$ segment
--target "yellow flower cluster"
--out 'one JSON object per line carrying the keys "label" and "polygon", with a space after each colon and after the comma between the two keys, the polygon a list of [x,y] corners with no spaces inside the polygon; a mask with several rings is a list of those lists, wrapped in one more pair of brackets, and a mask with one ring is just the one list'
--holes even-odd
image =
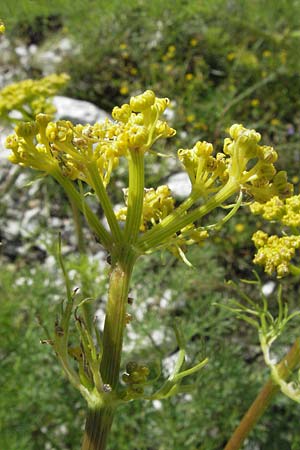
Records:
{"label": "yellow flower cluster", "polygon": [[[168,186],[162,185],[157,188],[156,190],[152,188],[144,190],[144,196],[142,218],[140,227],[140,231],[145,231],[159,223],[169,215],[175,209],[175,203]],[[196,228],[195,224],[190,224],[168,239],[167,243],[162,245],[163,248],[166,248],[177,257],[185,260],[184,254],[188,246],[193,244],[202,245],[204,240],[208,238],[209,235],[207,231],[201,228]],[[126,221],[127,213],[127,206],[119,210],[116,214],[117,220]],[[128,195],[128,189],[124,189],[124,193],[126,206],[127,205]]]}
{"label": "yellow flower cluster", "polygon": [[[149,228],[149,224],[155,225],[165,218],[170,213],[174,210],[174,199],[172,198],[170,189],[165,185],[161,185],[156,190],[152,188],[144,190],[144,197],[142,219],[140,229],[142,232]],[[119,210],[116,215],[119,220],[125,221],[127,214],[127,207],[126,207]],[[124,190],[125,196],[125,202],[127,205],[127,199],[128,189]]]}
{"label": "yellow flower cluster", "polygon": [[2,20],[0,18],[0,34],[6,33],[5,32],[5,26]]}
{"label": "yellow flower cluster", "polygon": [[167,138],[175,135],[176,131],[168,126],[166,122],[159,119],[169,104],[169,99],[165,98],[157,98],[152,90],[147,90],[142,94],[131,98],[129,104],[124,104],[120,107],[115,107],[112,112],[112,116],[118,123],[118,129],[115,137],[117,145],[129,150],[137,150],[144,152],[150,148],[156,140],[163,137]]}
{"label": "yellow flower cluster", "polygon": [[20,111],[24,117],[30,119],[34,118],[37,114],[42,113],[53,114],[56,110],[49,100],[66,84],[69,79],[68,75],[64,73],[61,74],[53,74],[45,77],[39,80],[35,80],[29,79],[8,85],[0,91],[0,117],[7,119],[11,111]]}
{"label": "yellow flower cluster", "polygon": [[273,236],[269,236],[263,231],[259,230],[253,235],[252,239],[258,251],[254,259],[254,263],[261,265],[265,267],[265,272],[270,275],[276,271],[279,278],[288,274],[290,270],[290,260],[294,257],[296,249],[300,249],[300,236],[287,236],[279,237],[275,235]]}
{"label": "yellow flower cluster", "polygon": [[178,157],[184,166],[190,178],[193,188],[202,194],[207,194],[216,190],[216,186],[215,181],[219,182],[219,186],[227,181],[228,175],[225,159],[225,155],[222,153],[218,153],[215,158],[212,156],[213,150],[213,145],[209,143],[205,142],[197,142],[192,149],[180,149],[178,152]]}
{"label": "yellow flower cluster", "polygon": [[191,149],[182,149],[178,151],[179,158],[185,167],[192,183],[193,190],[205,195],[218,191],[228,182],[236,183],[250,194],[258,201],[263,202],[267,201],[276,194],[284,198],[292,193],[292,185],[287,182],[286,172],[280,172],[277,173],[273,163],[277,160],[277,154],[273,148],[268,146],[261,146],[258,144],[261,138],[260,134],[253,130],[246,129],[242,125],[236,124],[229,129],[230,138],[225,138],[224,143],[223,152],[213,156],[213,145],[206,142],[197,142],[195,146]]}
{"label": "yellow flower cluster", "polygon": [[176,47],[174,45],[170,45],[168,48],[166,53],[162,56],[162,60],[165,61],[167,61],[173,59],[176,53]]}
{"label": "yellow flower cluster", "polygon": [[300,227],[300,195],[295,195],[284,200],[282,200],[277,196],[275,196],[270,200],[264,204],[254,202],[250,207],[252,213],[262,215],[263,218],[270,221],[278,221],[287,226],[292,227]]}
{"label": "yellow flower cluster", "polygon": [[168,137],[175,134],[175,130],[169,127],[166,122],[158,119],[168,105],[168,99],[156,98],[152,91],[147,91],[143,94],[131,98],[130,104],[125,104],[121,107],[114,107],[113,116],[116,122],[108,120],[94,125],[74,125],[68,121],[51,122],[49,115],[41,114],[37,115],[36,120],[32,122],[20,123],[15,130],[15,134],[8,137],[6,143],[7,148],[12,149],[11,162],[50,173],[54,167],[60,169],[63,175],[73,180],[80,179],[89,183],[87,165],[92,162],[96,162],[99,173],[105,186],[109,183],[112,171],[118,164],[120,156],[127,156],[128,152],[135,151],[144,152],[151,147],[154,142],[161,137]]}

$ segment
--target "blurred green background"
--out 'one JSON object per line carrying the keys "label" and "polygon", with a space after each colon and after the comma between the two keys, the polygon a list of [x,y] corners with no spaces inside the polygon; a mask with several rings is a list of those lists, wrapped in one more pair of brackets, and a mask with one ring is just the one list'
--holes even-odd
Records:
{"label": "blurred green background", "polygon": [[[207,140],[220,148],[228,127],[235,121],[262,133],[263,143],[274,145],[279,154],[278,167],[286,169],[298,193],[300,145],[300,2],[291,0],[265,1],[177,0],[129,1],[60,0],[54,1],[0,0],[0,14],[7,27],[6,38],[9,42],[0,53],[1,74],[12,73],[11,82],[29,77],[38,78],[48,72],[66,72],[72,77],[63,95],[90,101],[108,112],[116,105],[127,101],[129,97],[148,89],[171,99],[170,123],[177,129],[177,136],[166,143],[159,144],[155,149],[174,155],[179,147],[191,147],[196,140]],[[220,450],[269,375],[261,356],[256,332],[213,303],[223,303],[236,295],[223,284],[226,279],[252,278],[254,248],[250,236],[259,226],[274,232],[274,226],[253,218],[245,207],[223,230],[214,233],[204,247],[191,249],[188,256],[195,268],[191,269],[170,256],[157,254],[141,260],[134,273],[133,288],[133,320],[125,342],[125,362],[134,357],[145,363],[161,359],[167,364],[176,351],[171,323],[179,315],[184,326],[190,363],[204,356],[209,356],[209,366],[191,381],[197,383],[194,392],[159,403],[134,402],[120,410],[113,426],[110,448],[118,450]],[[48,180],[18,207],[23,214],[35,199],[46,208],[39,231],[11,242],[12,252],[4,251],[0,258],[0,384],[0,448],[4,450],[74,450],[80,448],[86,405],[67,382],[50,349],[39,343],[45,336],[36,316],[51,327],[64,292],[61,274],[55,263],[55,249],[51,242],[57,240],[57,232],[49,230],[48,216],[68,220],[70,213],[57,186]],[[300,450],[299,406],[279,395],[245,443],[244,449]],[[76,287],[83,280],[93,286],[97,309],[104,310],[107,267],[100,263],[97,243],[92,242],[86,258],[81,258],[70,244],[66,259]],[[177,163],[169,164],[167,159],[151,155],[146,171],[148,187],[164,183],[170,174],[179,170]],[[292,310],[299,307],[299,284],[297,279],[282,280],[284,297]],[[283,337],[279,351],[285,351],[297,335],[296,322]],[[29,189],[20,183],[11,186],[9,194],[16,199]],[[122,201],[122,192],[117,182],[112,182],[110,194],[116,203]],[[61,51],[62,57],[47,63],[38,54],[53,53]],[[20,47],[35,54],[22,63]],[[270,295],[270,308],[276,310],[276,298]],[[4,218],[8,207],[3,202],[1,213]],[[119,178],[126,180],[121,166]],[[259,272],[264,282],[270,281]],[[250,292],[254,300],[259,294]],[[42,252],[37,241],[43,242]],[[24,251],[13,251],[20,246]]]}

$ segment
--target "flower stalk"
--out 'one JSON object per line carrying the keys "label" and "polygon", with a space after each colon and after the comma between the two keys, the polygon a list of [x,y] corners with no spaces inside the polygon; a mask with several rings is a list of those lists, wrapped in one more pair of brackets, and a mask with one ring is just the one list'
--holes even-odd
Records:
{"label": "flower stalk", "polygon": [[[223,450],[239,450],[246,439],[267,408],[270,404],[275,396],[280,391],[280,387],[271,376],[252,404],[244,416]],[[281,378],[285,380],[289,377],[291,373],[300,363],[300,338],[298,338],[293,345],[287,354],[277,366],[277,368]]]}

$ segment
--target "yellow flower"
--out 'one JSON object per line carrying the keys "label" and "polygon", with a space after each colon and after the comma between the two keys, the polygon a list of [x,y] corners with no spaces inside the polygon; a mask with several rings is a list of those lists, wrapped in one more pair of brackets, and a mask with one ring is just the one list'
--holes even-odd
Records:
{"label": "yellow flower", "polygon": [[243,232],[245,228],[245,225],[241,223],[237,223],[235,226],[235,231],[238,232]]}
{"label": "yellow flower", "polygon": [[293,184],[297,184],[299,181],[299,177],[297,176],[293,176],[292,178],[292,182]]}
{"label": "yellow flower", "polygon": [[265,50],[262,55],[263,55],[263,57],[267,58],[271,57],[272,54],[271,51],[267,50]]}
{"label": "yellow flower", "polygon": [[[52,74],[38,80],[29,79],[11,84],[3,88],[0,92],[0,115],[4,118],[9,118],[9,113],[14,110],[19,110],[22,114],[25,120],[29,120],[39,113],[53,114],[55,109],[51,102],[51,98],[66,84],[69,79],[68,75],[64,73],[60,74]],[[24,109],[26,116],[24,117]]]}
{"label": "yellow flower", "polygon": [[0,20],[0,34],[3,34],[5,31],[5,26],[1,19]]}
{"label": "yellow flower", "polygon": [[236,54],[235,52],[231,52],[227,54],[227,59],[228,61],[232,61],[236,58]]}
{"label": "yellow flower", "polygon": [[196,118],[195,114],[188,114],[186,118],[187,122],[192,123],[195,119]]}
{"label": "yellow flower", "polygon": [[279,119],[275,118],[271,120],[271,125],[276,126],[280,125],[281,123],[281,121]]}
{"label": "yellow flower", "polygon": [[127,44],[125,43],[121,43],[119,46],[120,50],[123,50],[127,49]]}
{"label": "yellow flower", "polygon": [[132,67],[130,70],[130,74],[134,76],[135,75],[136,75],[138,71],[137,70],[135,67]]}
{"label": "yellow flower", "polygon": [[185,75],[185,79],[188,81],[192,80],[194,77],[194,75],[192,73],[188,73]]}
{"label": "yellow flower", "polygon": [[270,275],[276,271],[278,278],[285,276],[289,273],[291,260],[295,255],[296,249],[299,249],[300,245],[300,236],[287,236],[279,237],[274,235],[270,236],[260,230],[253,235],[252,239],[258,251],[257,252],[254,259],[254,263],[265,267],[265,272]]}
{"label": "yellow flower", "polygon": [[291,227],[300,227],[300,195],[295,195],[283,200],[279,199],[279,197],[275,196],[270,200],[263,204],[255,202],[250,206],[251,212],[254,214],[260,214],[265,219],[271,221],[277,221],[282,223],[283,225]]}
{"label": "yellow flower", "polygon": [[284,50],[280,52],[280,59],[281,63],[285,65],[287,60],[287,54],[285,50]]}
{"label": "yellow flower", "polygon": [[126,85],[122,85],[119,90],[120,94],[125,96],[126,95],[128,94],[129,90],[128,86]]}
{"label": "yellow flower", "polygon": [[174,68],[175,67],[171,64],[167,64],[165,67],[166,74],[167,73],[173,72],[172,71]]}
{"label": "yellow flower", "polygon": [[190,41],[190,46],[193,47],[197,46],[198,42],[199,41],[195,38],[192,38]]}
{"label": "yellow flower", "polygon": [[260,100],[256,98],[254,99],[252,99],[251,102],[251,106],[256,107],[260,104]]}
{"label": "yellow flower", "polygon": [[[150,225],[154,225],[164,219],[169,213],[173,211],[175,203],[174,199],[172,198],[170,189],[165,185],[161,185],[156,190],[152,188],[144,190],[144,198],[142,219],[140,227],[140,231],[144,231],[149,228]],[[127,207],[124,207],[118,211],[116,215],[118,220],[126,221]],[[127,206],[127,196],[128,192],[125,190],[125,202]]]}
{"label": "yellow flower", "polygon": [[[92,125],[74,125],[69,121],[63,121],[51,122],[51,116],[43,114],[36,115],[36,121],[20,123],[15,129],[15,133],[7,138],[6,145],[12,152],[10,158],[11,162],[42,171],[48,173],[55,173],[52,171],[60,171],[63,176],[72,180],[80,179],[90,184],[90,168],[89,163],[94,163],[105,186],[109,183],[112,171],[118,166],[120,156],[129,156],[130,152],[135,151],[146,152],[156,140],[173,136],[176,132],[164,121],[159,119],[169,104],[169,100],[165,98],[157,98],[153,92],[149,90],[142,94],[130,99],[130,104],[125,104],[120,107],[115,107],[112,114],[115,121],[106,120],[105,122]],[[123,88],[128,92],[128,88],[125,84]]]}
{"label": "yellow flower", "polygon": [[198,129],[205,131],[208,129],[207,123],[206,125],[204,122],[200,121],[195,123],[194,122],[194,126],[197,130]]}

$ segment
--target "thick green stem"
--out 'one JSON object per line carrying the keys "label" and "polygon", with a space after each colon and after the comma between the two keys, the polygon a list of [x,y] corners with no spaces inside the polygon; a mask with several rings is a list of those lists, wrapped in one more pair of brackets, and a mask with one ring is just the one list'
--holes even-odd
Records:
{"label": "thick green stem", "polygon": [[126,309],[128,301],[128,294],[130,281],[135,258],[129,252],[122,262],[118,261],[113,265],[110,277],[110,281],[108,298],[103,336],[103,353],[100,372],[104,383],[109,385],[111,389],[115,389],[119,379],[123,334],[126,323]]}
{"label": "thick green stem", "polygon": [[86,422],[84,435],[81,450],[105,450],[107,442],[113,419],[114,411],[112,408],[106,407],[90,407],[88,411]]}
{"label": "thick green stem", "polygon": [[[271,377],[256,398],[246,413],[225,447],[224,450],[239,450],[247,437],[255,425],[280,389],[278,385],[274,383],[273,379]],[[287,379],[291,372],[300,362],[300,340],[298,338],[288,353],[278,365],[278,371],[282,379]]]}
{"label": "thick green stem", "polygon": [[138,236],[139,230],[141,225],[141,221],[143,209],[144,193],[144,156],[142,152],[138,151],[131,151],[129,158],[129,183],[127,215],[125,229],[125,238],[126,242],[131,243],[135,242]]}
{"label": "thick green stem", "polygon": [[101,376],[104,384],[104,388],[107,392],[102,397],[101,402],[94,404],[90,404],[87,417],[84,438],[81,450],[105,450],[113,418],[116,404],[114,400],[115,396],[115,392],[119,379],[123,334],[126,322],[125,323],[126,308],[128,301],[128,290],[135,258],[130,249],[126,249],[124,253],[120,252],[113,265],[110,277],[109,291],[108,298],[103,336],[103,352],[100,369]]}

